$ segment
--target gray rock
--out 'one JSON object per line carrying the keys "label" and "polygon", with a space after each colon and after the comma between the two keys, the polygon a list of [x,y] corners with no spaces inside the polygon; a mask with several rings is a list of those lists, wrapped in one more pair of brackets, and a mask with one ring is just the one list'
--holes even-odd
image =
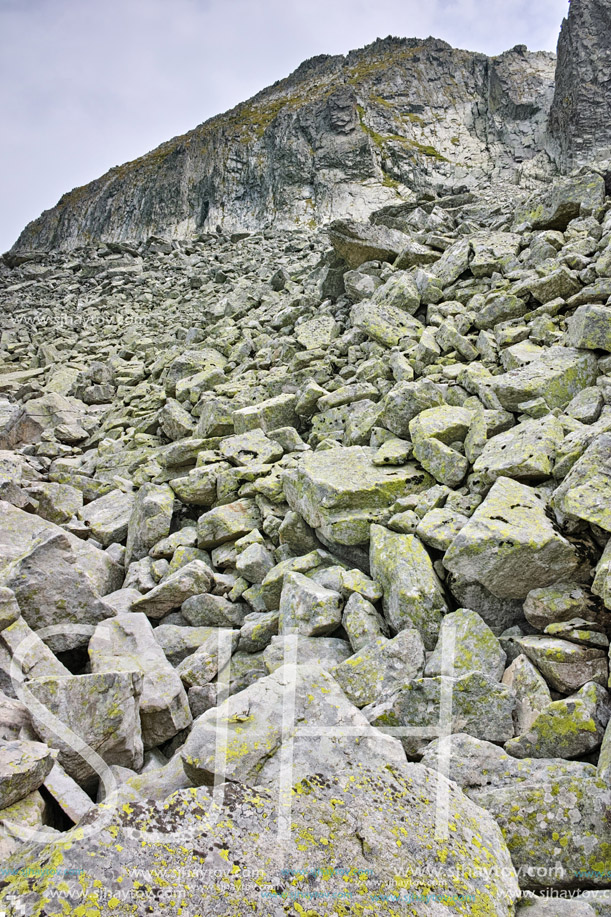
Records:
{"label": "gray rock", "polygon": [[198,547],[205,549],[211,548],[238,538],[259,527],[261,523],[260,513],[254,501],[250,499],[245,499],[217,507],[199,517],[198,522]]}
{"label": "gray rock", "polygon": [[352,649],[355,653],[372,641],[385,634],[386,628],[385,622],[372,603],[357,593],[352,593],[345,604],[342,619],[342,625],[347,633]]}
{"label": "gray rock", "polygon": [[590,648],[550,636],[542,635],[521,637],[516,641],[521,650],[541,672],[551,687],[564,694],[572,692],[589,682],[596,682],[603,685],[607,684],[609,673],[606,649]]}
{"label": "gray rock", "polygon": [[130,562],[139,560],[147,555],[149,550],[157,543],[168,536],[172,519],[174,495],[172,489],[167,485],[147,484],[142,486],[138,492],[128,526],[125,565],[129,566]]}
{"label": "gray rock", "polygon": [[[195,785],[210,784],[215,774],[260,786],[275,786],[281,774],[282,745],[292,739],[292,780],[300,780],[311,766],[312,754],[316,755],[317,767],[330,776],[350,768],[355,746],[359,748],[359,762],[370,767],[384,767],[388,762],[400,767],[405,759],[399,742],[373,729],[362,714],[346,698],[336,681],[324,670],[313,667],[286,665],[240,693],[231,697],[217,708],[202,715],[195,723],[181,754],[186,773]],[[284,695],[290,690],[294,700],[295,719],[284,730],[282,714]],[[321,736],[299,733],[299,725],[327,727],[328,731],[321,742]],[[341,726],[362,728],[362,736],[342,735]],[[219,746],[218,731],[227,729],[226,736]]]}
{"label": "gray rock", "polygon": [[545,513],[545,505],[535,490],[507,478],[499,478],[484,501],[461,530],[444,556],[443,562],[446,569],[471,581],[479,582],[497,596],[503,598],[524,598],[533,589],[568,579],[578,566],[578,558],[572,545],[556,532]]}
{"label": "gray rock", "polygon": [[288,573],[285,577],[280,600],[279,631],[281,635],[298,634],[305,636],[322,636],[330,634],[341,625],[343,603],[339,594],[320,586],[311,579],[299,573]]}
{"label": "gray rock", "polygon": [[508,753],[519,758],[530,757],[545,758],[556,756],[567,758],[575,758],[588,753],[599,746],[603,740],[605,729],[611,715],[611,703],[608,692],[600,684],[590,683],[585,685],[575,695],[555,701],[543,708],[534,721],[528,731],[507,742],[505,746]]}
{"label": "gray rock", "polygon": [[206,564],[198,560],[194,560],[180,568],[166,578],[154,588],[133,602],[131,608],[132,612],[142,612],[152,619],[160,619],[173,609],[178,607],[191,597],[206,593],[210,588],[213,578],[213,573]]}
{"label": "gray rock", "polygon": [[140,672],[143,676],[142,692],[139,699],[139,708],[144,748],[154,747],[170,739],[180,731],[190,725],[191,717],[186,695],[179,676],[166,658],[163,650],[155,638],[155,632],[144,614],[129,613],[120,615],[99,625],[89,643],[88,651],[93,673],[108,672]]}
{"label": "gray rock", "polygon": [[[300,665],[312,665],[321,667],[329,672],[352,655],[350,644],[340,638],[326,637],[306,637],[298,635],[296,657]],[[295,658],[295,635],[286,636],[280,635],[272,637],[269,645],[263,652],[263,656],[267,670],[270,674]]]}
{"label": "gray rock", "polygon": [[4,809],[29,795],[40,787],[52,768],[54,758],[51,750],[48,746],[38,742],[15,740],[8,741],[0,740],[0,809]]}
{"label": "gray rock", "polygon": [[515,703],[515,697],[509,688],[479,673],[472,672],[455,679],[445,676],[415,679],[387,698],[371,705],[363,711],[371,724],[383,729],[387,727],[407,729],[407,735],[401,735],[401,741],[407,754],[412,757],[421,754],[431,737],[441,730],[468,734],[478,738],[500,743],[506,742],[513,737],[512,713]]}
{"label": "gray rock", "polygon": [[370,523],[390,518],[389,508],[399,496],[409,492],[416,493],[430,486],[431,480],[427,474],[411,464],[398,468],[381,467],[373,464],[374,449],[356,446],[339,450],[330,450],[303,455],[294,470],[286,474],[284,480],[284,492],[290,507],[304,518],[308,524],[331,540],[344,545],[365,544],[369,539]]}
{"label": "gray rock", "polygon": [[513,712],[515,731],[518,736],[529,731],[541,711],[545,709],[552,701],[548,685],[540,672],[524,654],[520,654],[508,667],[503,675],[502,682],[512,689],[516,697],[516,705]]}
{"label": "gray rock", "polygon": [[426,649],[431,649],[435,646],[443,614],[448,610],[441,585],[428,554],[418,539],[412,535],[396,535],[381,526],[373,525],[371,529],[370,562],[372,575],[380,584],[385,592],[383,600],[385,615],[392,627],[397,631],[415,627],[421,634]]}
{"label": "gray rock", "polygon": [[[88,749],[93,750],[108,765],[117,764],[139,770],[142,764],[143,750],[138,703],[142,688],[142,674],[133,672],[108,672],[76,676],[38,678],[28,682],[26,698],[35,728],[44,741],[59,752],[58,760],[69,775],[85,789],[92,785],[99,773],[97,760],[90,757]],[[83,757],[83,751],[88,753],[88,758]]]}
{"label": "gray rock", "polygon": [[585,520],[611,532],[611,487],[608,470],[611,459],[611,434],[603,434],[594,440],[554,493],[552,499],[552,506],[560,515],[568,518]]}
{"label": "gray rock", "polygon": [[135,500],[133,494],[116,490],[108,493],[79,510],[78,515],[91,532],[94,538],[105,547],[115,542],[122,542],[126,537],[129,523]]}
{"label": "gray rock", "polygon": [[[493,681],[501,679],[505,668],[506,655],[494,634],[478,614],[468,609],[460,609],[455,612],[445,615],[441,624],[439,639],[435,650],[427,661],[425,671],[426,677],[449,674],[446,665],[451,664],[454,677],[459,677],[470,672],[478,672],[484,674]],[[454,642],[453,660],[447,660],[449,638]]]}
{"label": "gray rock", "polygon": [[[122,575],[121,568],[104,552],[74,536],[55,525],[0,501],[0,576],[4,585],[13,590],[25,622],[35,629],[61,624],[94,625],[113,614],[112,609],[104,603],[102,596],[117,589],[121,585]],[[66,627],[61,633],[45,637],[53,649],[70,649],[83,643],[82,635],[77,628]]]}
{"label": "gray rock", "polygon": [[580,390],[595,383],[597,375],[597,367],[593,354],[571,348],[551,347],[538,359],[518,368],[494,377],[490,381],[490,386],[504,408],[511,411],[521,410],[521,405],[541,396],[551,410],[556,407],[564,408]]}
{"label": "gray rock", "polygon": [[600,350],[611,351],[611,314],[609,308],[605,306],[592,304],[580,306],[567,322],[568,332],[568,339],[570,346],[590,350]]}
{"label": "gray rock", "polygon": [[422,674],[424,663],[424,647],[418,630],[406,629],[390,640],[381,636],[365,645],[355,654],[335,668],[331,673],[351,702],[359,708],[375,702],[380,695],[391,692],[397,686],[408,682]]}
{"label": "gray rock", "polygon": [[538,630],[543,631],[550,624],[572,620],[577,617],[584,617],[588,620],[597,620],[591,597],[584,587],[577,583],[565,582],[556,585],[533,590],[527,594],[524,604],[524,614],[528,622]]}
{"label": "gray rock", "polygon": [[[211,839],[212,851],[227,851],[227,861],[218,853],[208,857],[210,892],[209,916],[239,914],[245,900],[252,901],[251,913],[262,916],[281,903],[283,892],[296,891],[308,900],[316,896],[316,911],[323,917],[337,911],[336,896],[345,894],[347,882],[355,888],[349,892],[355,907],[368,908],[373,893],[369,884],[353,883],[352,876],[376,875],[375,895],[383,895],[393,909],[401,905],[395,877],[411,877],[417,870],[431,875],[443,848],[458,870],[456,876],[429,879],[425,899],[417,905],[421,917],[449,917],[456,912],[453,900],[467,896],[470,902],[500,917],[511,917],[519,891],[516,875],[500,832],[492,820],[453,785],[448,790],[448,821],[456,827],[443,843],[434,839],[436,800],[444,785],[441,778],[419,765],[406,765],[385,770],[353,764],[351,771],[332,775],[309,775],[291,789],[291,821],[296,830],[283,834],[277,794],[263,787],[254,792],[236,782],[225,787],[222,801],[212,803],[209,788],[179,790],[170,796],[158,790],[154,795],[165,802],[150,801],[136,806],[115,806],[106,822],[79,843],[70,843],[79,833],[68,833],[62,868],[84,879],[62,886],[62,896],[70,909],[77,907],[83,893],[93,894],[98,882],[116,897],[122,889],[107,861],[109,849],[120,872],[128,862],[141,871],[151,870],[154,883],[158,872],[147,846],[163,835],[151,825],[167,824],[173,836],[189,849],[201,849],[203,837]],[[36,875],[45,875],[44,885],[36,878],[17,894],[1,893],[0,905],[29,909],[44,887],[52,895],[58,884],[55,874],[47,875],[53,844],[37,852],[30,864]],[[138,896],[137,914],[143,916],[147,907],[170,908],[176,890],[157,884],[155,893],[145,887]],[[193,916],[200,907],[201,883],[186,877],[180,882],[184,913]],[[176,844],[168,845],[163,868],[171,874],[184,862]],[[410,824],[414,837],[410,845],[396,841],[405,821]],[[240,884],[221,863],[240,861]],[[494,878],[480,877],[480,858],[484,857]],[[305,837],[324,838],[324,843],[308,844],[309,850],[303,851]],[[277,869],[276,851],[291,869]],[[296,884],[296,876],[312,875],[307,884]],[[367,826],[360,824],[363,810],[371,813]],[[272,856],[268,840],[277,838]],[[389,814],[388,797],[396,800]],[[355,821],[359,822],[359,838],[354,833]]]}

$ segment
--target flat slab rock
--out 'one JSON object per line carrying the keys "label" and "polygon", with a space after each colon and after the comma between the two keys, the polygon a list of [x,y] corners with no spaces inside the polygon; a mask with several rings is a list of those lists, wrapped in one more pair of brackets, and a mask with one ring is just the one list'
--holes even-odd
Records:
{"label": "flat slab rock", "polygon": [[459,574],[470,582],[479,582],[494,595],[500,598],[525,598],[531,590],[566,580],[577,568],[579,563],[575,548],[561,535],[557,533],[545,512],[545,504],[534,489],[503,476],[497,480],[484,501],[454,539],[443,560],[444,565],[451,573]]}
{"label": "flat slab rock", "polygon": [[327,450],[306,455],[300,461],[296,469],[286,474],[284,480],[284,492],[290,507],[301,514],[311,527],[321,530],[324,536],[340,544],[347,545],[365,544],[369,539],[369,527],[372,522],[380,521],[390,515],[389,510],[396,499],[410,493],[417,493],[433,485],[433,480],[426,472],[412,464],[396,467],[379,466],[372,463],[376,450],[367,447],[356,446],[347,448]]}
{"label": "flat slab rock", "polygon": [[[347,907],[363,915],[410,913],[410,894],[420,917],[466,917],[475,913],[512,917],[518,892],[516,876],[500,832],[492,819],[453,785],[448,786],[448,838],[435,841],[435,817],[439,778],[434,772],[416,764],[373,771],[355,764],[351,772],[339,775],[311,774],[287,789],[281,809],[277,791],[248,787],[238,783],[225,784],[212,800],[209,788],[178,790],[164,801],[132,802],[107,813],[99,825],[85,817],[76,831],[63,835],[62,867],[82,873],[75,881],[53,874],[31,879],[27,885],[0,893],[0,905],[33,914],[44,896],[47,917],[59,917],[85,900],[100,917],[117,914],[126,895],[131,914],[140,917],[174,908],[178,890],[171,876],[180,876],[181,913],[187,917],[204,914],[208,917],[297,913],[326,917],[340,913]],[[54,860],[55,844],[23,852],[29,867],[41,871]],[[49,895],[62,882],[61,900]],[[453,863],[453,869],[439,870],[439,862]],[[288,832],[283,813],[290,812]],[[144,871],[151,881],[141,879]]]}

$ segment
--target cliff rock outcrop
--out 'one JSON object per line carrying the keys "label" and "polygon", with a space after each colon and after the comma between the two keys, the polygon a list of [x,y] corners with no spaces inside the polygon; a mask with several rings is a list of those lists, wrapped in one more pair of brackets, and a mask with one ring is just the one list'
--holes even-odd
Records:
{"label": "cliff rock outcrop", "polygon": [[544,169],[549,160],[542,151],[554,86],[555,55],[519,46],[495,58],[455,49],[441,40],[386,38],[345,56],[320,56],[305,62],[292,75],[259,93],[249,101],[164,144],[135,161],[111,169],[106,175],[63,196],[56,206],[28,225],[15,245],[15,250],[69,248],[92,241],[144,240],[153,234],[179,239],[220,226],[227,231],[254,230],[270,224],[278,228],[313,225],[348,216],[361,220],[379,207],[411,198],[413,190],[475,187],[486,181],[514,182]]}
{"label": "cliff rock outcrop", "polygon": [[554,100],[550,114],[550,134],[553,139],[555,157],[564,169],[594,159],[611,157],[611,0],[572,0],[568,17],[563,23],[558,45],[558,60]]}

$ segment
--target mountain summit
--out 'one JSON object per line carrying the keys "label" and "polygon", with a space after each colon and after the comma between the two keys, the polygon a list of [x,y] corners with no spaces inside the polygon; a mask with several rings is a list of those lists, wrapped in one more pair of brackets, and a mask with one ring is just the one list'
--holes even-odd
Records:
{"label": "mountain summit", "polygon": [[604,89],[611,53],[610,0],[574,0],[559,41],[559,57],[518,46],[497,57],[459,50],[431,37],[425,40],[388,37],[345,56],[319,56],[306,61],[292,74],[227,113],[215,117],[136,160],[114,168],[100,178],[63,196],[57,205],[26,227],[13,249],[69,249],[90,241],[142,240],[155,233],[170,238],[185,238],[220,225],[229,231],[316,225],[339,217],[365,218],[376,208],[400,202],[423,190],[445,193],[492,183],[534,188],[556,170],[610,146],[609,98]]}

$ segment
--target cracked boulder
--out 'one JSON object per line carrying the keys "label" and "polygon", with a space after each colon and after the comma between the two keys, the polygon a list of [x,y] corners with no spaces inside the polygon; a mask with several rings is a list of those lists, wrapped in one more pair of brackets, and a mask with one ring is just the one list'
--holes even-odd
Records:
{"label": "cracked boulder", "polygon": [[479,582],[494,595],[500,598],[525,598],[532,589],[550,585],[569,578],[580,564],[574,547],[556,531],[546,514],[544,502],[535,490],[521,483],[502,477],[496,481],[485,500],[458,534],[442,560],[447,570],[472,582]]}

